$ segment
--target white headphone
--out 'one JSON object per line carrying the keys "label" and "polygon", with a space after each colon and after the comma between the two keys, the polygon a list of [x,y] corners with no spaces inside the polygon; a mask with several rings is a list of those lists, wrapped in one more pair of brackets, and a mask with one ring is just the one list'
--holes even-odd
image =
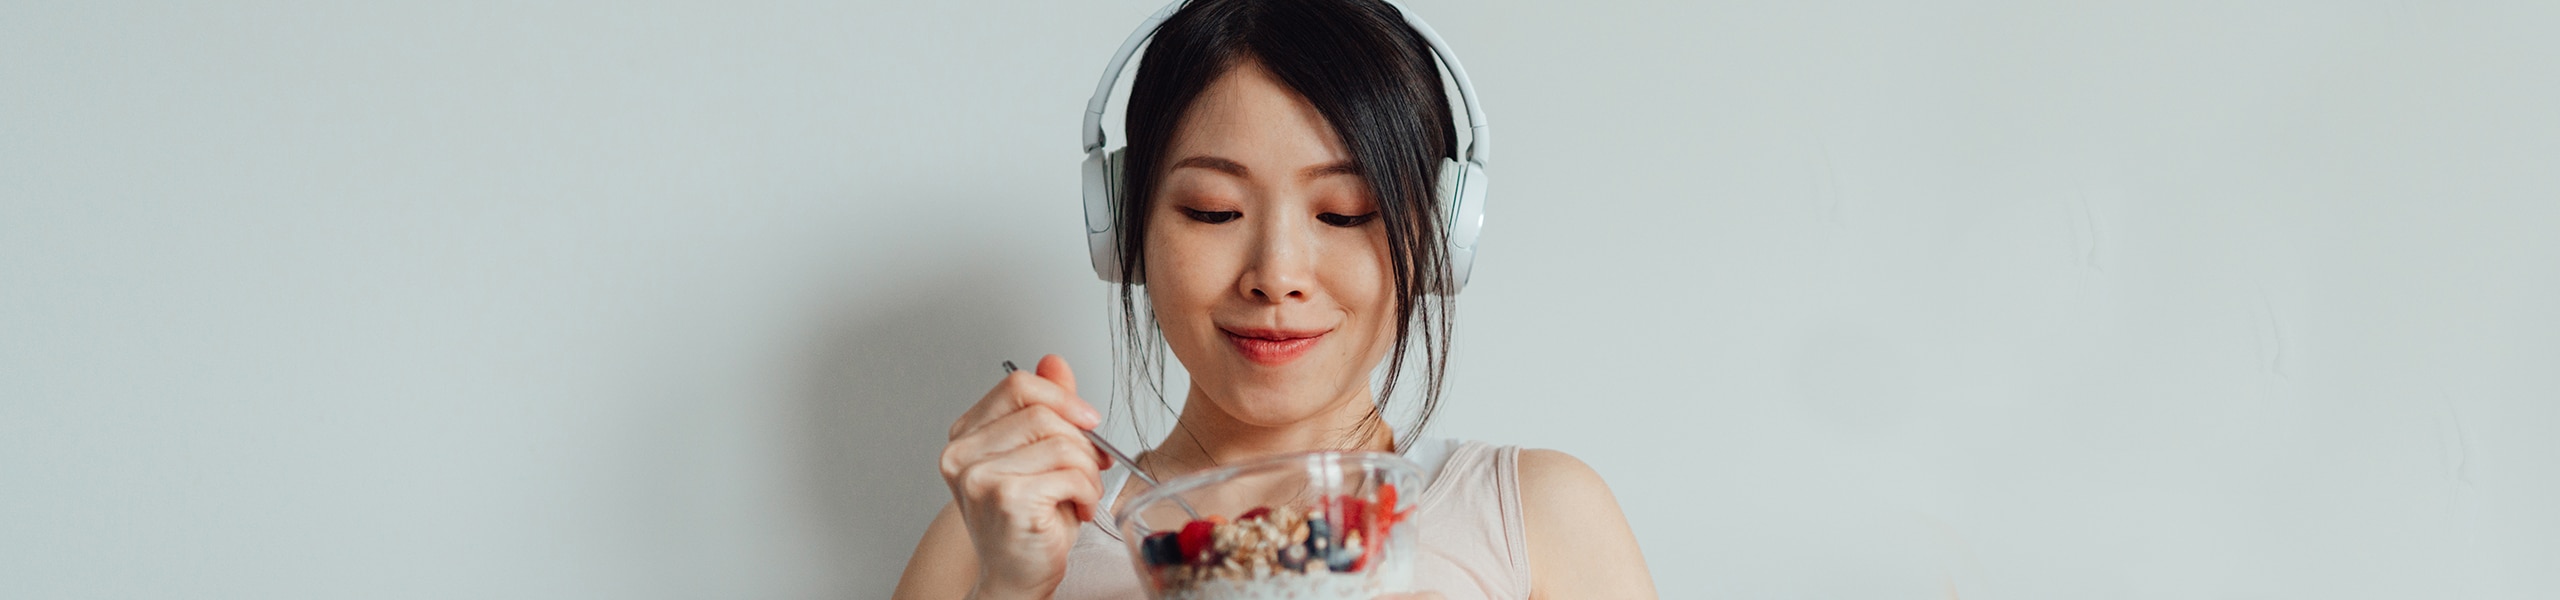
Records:
{"label": "white headphone", "polygon": [[[1450,288],[1442,292],[1454,296],[1468,280],[1482,223],[1487,184],[1485,169],[1490,153],[1489,126],[1468,77],[1456,57],[1431,27],[1393,0],[1384,0],[1404,16],[1407,24],[1427,42],[1456,85],[1464,107],[1469,139],[1464,161],[1443,158],[1436,189],[1447,222],[1443,224],[1448,259]],[[1113,55],[1087,108],[1083,121],[1083,197],[1085,226],[1092,265],[1101,280],[1118,283],[1129,279],[1121,270],[1118,242],[1113,230],[1123,178],[1125,148],[1106,150],[1102,121],[1107,101],[1124,66],[1155,30],[1189,0],[1175,0],[1147,18]]]}

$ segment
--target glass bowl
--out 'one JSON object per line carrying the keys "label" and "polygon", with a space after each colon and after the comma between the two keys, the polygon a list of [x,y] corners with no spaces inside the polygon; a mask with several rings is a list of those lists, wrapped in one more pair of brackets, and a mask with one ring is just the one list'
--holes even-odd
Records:
{"label": "glass bowl", "polygon": [[1113,516],[1149,597],[1161,600],[1201,600],[1369,598],[1410,588],[1416,532],[1410,517],[1422,484],[1419,466],[1397,455],[1378,452],[1315,452],[1274,456],[1179,477],[1129,499]]}

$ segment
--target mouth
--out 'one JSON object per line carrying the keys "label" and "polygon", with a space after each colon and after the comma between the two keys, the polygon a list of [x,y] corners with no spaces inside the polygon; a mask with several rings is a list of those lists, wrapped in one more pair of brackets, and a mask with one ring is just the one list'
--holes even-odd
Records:
{"label": "mouth", "polygon": [[1243,329],[1221,328],[1222,332],[1238,352],[1250,361],[1267,366],[1278,366],[1292,361],[1313,349],[1328,331],[1297,331],[1273,329]]}

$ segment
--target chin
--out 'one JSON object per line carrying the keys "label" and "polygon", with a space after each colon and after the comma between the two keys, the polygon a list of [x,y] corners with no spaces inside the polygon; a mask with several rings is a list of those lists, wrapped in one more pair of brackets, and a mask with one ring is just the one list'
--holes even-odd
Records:
{"label": "chin", "polygon": [[1301,422],[1321,412],[1325,404],[1334,394],[1320,392],[1300,386],[1263,386],[1247,385],[1230,389],[1227,394],[1222,394],[1228,401],[1218,403],[1235,420],[1251,425],[1269,427]]}

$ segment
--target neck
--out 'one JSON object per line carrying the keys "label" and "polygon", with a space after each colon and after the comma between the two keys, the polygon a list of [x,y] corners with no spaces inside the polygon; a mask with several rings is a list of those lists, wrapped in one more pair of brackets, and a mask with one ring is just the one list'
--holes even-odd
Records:
{"label": "neck", "polygon": [[1161,478],[1251,459],[1287,453],[1326,450],[1394,451],[1394,437],[1391,428],[1372,412],[1372,393],[1363,386],[1355,394],[1338,399],[1333,406],[1301,421],[1275,425],[1259,425],[1243,422],[1222,410],[1195,384],[1187,391],[1185,405],[1172,431],[1140,459],[1147,471]]}

